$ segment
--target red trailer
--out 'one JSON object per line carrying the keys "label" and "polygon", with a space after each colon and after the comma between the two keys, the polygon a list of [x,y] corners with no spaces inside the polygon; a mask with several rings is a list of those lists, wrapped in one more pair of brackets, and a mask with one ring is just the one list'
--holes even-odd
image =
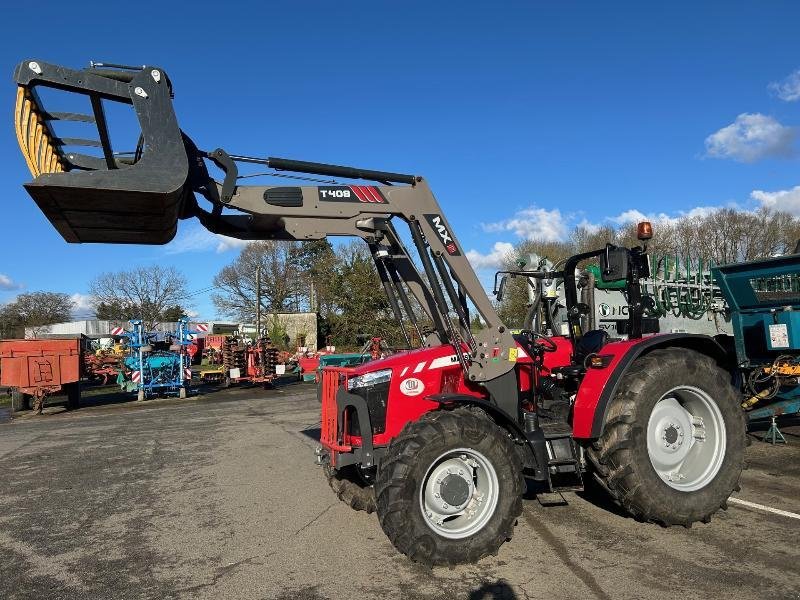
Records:
{"label": "red trailer", "polygon": [[78,408],[80,396],[80,383],[83,367],[81,339],[36,339],[32,340],[0,340],[0,385],[12,387],[12,410],[19,410],[26,407],[32,401],[34,409],[40,414],[45,396],[65,390],[68,400],[67,408]]}

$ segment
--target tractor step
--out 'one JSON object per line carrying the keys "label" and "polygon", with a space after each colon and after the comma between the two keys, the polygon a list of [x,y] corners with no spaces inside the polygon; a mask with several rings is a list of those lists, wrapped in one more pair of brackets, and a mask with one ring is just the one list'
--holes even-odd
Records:
{"label": "tractor step", "polygon": [[560,495],[560,491],[582,491],[583,485],[580,449],[573,439],[570,425],[561,421],[546,421],[536,428],[537,420],[532,416],[526,416],[527,437],[533,447],[539,462],[547,465],[546,472],[542,474],[544,478],[534,478],[542,481],[546,480],[550,492],[545,499],[539,500],[544,504],[559,504],[564,502]]}
{"label": "tractor step", "polygon": [[536,499],[541,505],[546,507],[551,506],[563,506],[568,504],[567,500],[559,490],[554,492],[544,492],[536,494]]}

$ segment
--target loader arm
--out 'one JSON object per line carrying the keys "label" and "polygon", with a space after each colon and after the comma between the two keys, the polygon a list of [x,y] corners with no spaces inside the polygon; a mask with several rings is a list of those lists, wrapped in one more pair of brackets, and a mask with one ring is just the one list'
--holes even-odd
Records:
{"label": "loader arm", "polygon": [[[429,345],[438,343],[451,344],[468,380],[484,384],[494,398],[515,395],[516,342],[495,311],[427,182],[419,176],[292,160],[231,155],[221,149],[203,152],[179,129],[173,108],[171,82],[162,68],[95,65],[87,69],[76,70],[31,59],[18,64],[14,74],[18,87],[15,126],[20,147],[34,179],[24,186],[54,226],[68,242],[167,244],[175,235],[178,219],[197,218],[209,231],[244,240],[316,240],[332,236],[360,237],[368,244],[390,304],[400,322],[409,321]],[[291,173],[370,181],[379,185],[359,185],[326,179],[326,185],[276,186],[239,185],[238,165],[251,162],[274,169],[275,176]],[[121,153],[115,147],[103,108],[108,101],[132,105],[142,131],[136,150]],[[89,114],[45,111],[36,89],[50,88],[87,97]],[[93,124],[99,139],[77,139],[58,136],[59,120]],[[434,331],[424,337],[406,288],[422,308]],[[471,333],[468,300],[475,308],[487,327]],[[418,262],[413,259],[396,228],[400,222],[407,226]],[[223,182],[214,181],[207,169],[211,162],[224,172]],[[94,156],[70,148],[97,148]],[[198,195],[210,203],[210,210],[198,204]]]}

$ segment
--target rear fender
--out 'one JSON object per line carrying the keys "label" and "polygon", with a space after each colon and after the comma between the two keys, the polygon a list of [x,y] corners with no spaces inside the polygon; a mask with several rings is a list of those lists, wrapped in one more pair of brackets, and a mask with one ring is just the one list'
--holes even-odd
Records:
{"label": "rear fender", "polygon": [[601,369],[588,369],[581,383],[574,403],[573,422],[573,436],[578,439],[596,439],[603,433],[608,407],[623,377],[635,360],[657,349],[673,347],[678,347],[694,350],[710,356],[726,369],[730,369],[730,357],[719,343],[709,336],[693,334],[665,334],[640,339],[609,343],[600,351],[601,355],[612,357],[608,366]]}

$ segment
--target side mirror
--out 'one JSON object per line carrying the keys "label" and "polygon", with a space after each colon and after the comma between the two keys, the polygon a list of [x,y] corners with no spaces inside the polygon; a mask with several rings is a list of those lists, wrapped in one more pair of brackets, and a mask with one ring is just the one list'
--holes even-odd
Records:
{"label": "side mirror", "polygon": [[503,300],[504,291],[507,281],[507,275],[503,275],[500,281],[498,288],[495,292],[495,295],[498,302]]}
{"label": "side mirror", "polygon": [[609,244],[600,256],[601,268],[601,278],[603,282],[609,282],[623,280],[628,278],[629,268],[629,251],[625,248],[619,248]]}

